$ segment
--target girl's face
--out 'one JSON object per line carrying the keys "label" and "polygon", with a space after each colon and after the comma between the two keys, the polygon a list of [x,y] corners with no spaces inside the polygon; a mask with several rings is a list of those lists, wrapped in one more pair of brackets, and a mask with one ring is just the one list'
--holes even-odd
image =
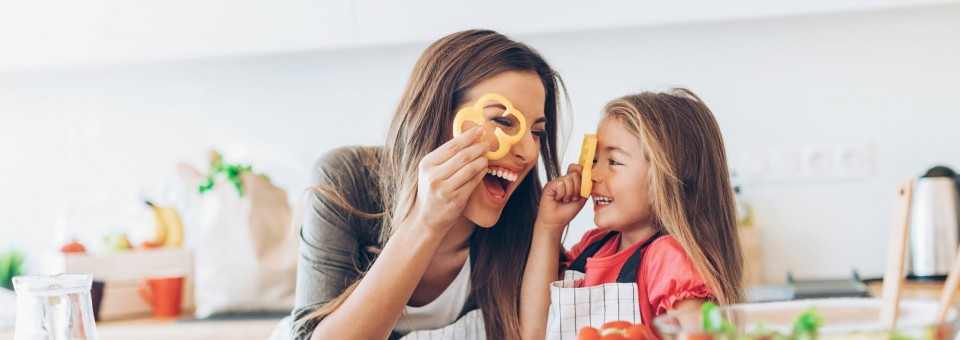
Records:
{"label": "girl's face", "polygon": [[591,195],[594,203],[595,223],[599,228],[624,232],[634,231],[651,225],[653,220],[648,183],[649,162],[636,135],[632,133],[616,118],[608,118],[602,120],[597,130],[598,139],[595,163],[592,170],[593,189]]}
{"label": "girl's face", "polygon": [[[480,227],[492,227],[498,220],[509,197],[538,161],[541,139],[545,129],[546,119],[544,113],[546,91],[538,75],[533,72],[508,71],[485,80],[469,90],[457,111],[461,108],[474,105],[475,101],[485,94],[493,92],[503,96],[524,116],[527,126],[522,139],[512,147],[504,158],[489,162],[488,173],[472,194],[464,210],[465,217]],[[485,118],[508,133],[519,130],[519,121],[509,117],[500,117],[505,111],[504,105],[494,102],[485,103],[483,112]],[[491,129],[483,138],[491,144],[491,152],[499,147]]]}

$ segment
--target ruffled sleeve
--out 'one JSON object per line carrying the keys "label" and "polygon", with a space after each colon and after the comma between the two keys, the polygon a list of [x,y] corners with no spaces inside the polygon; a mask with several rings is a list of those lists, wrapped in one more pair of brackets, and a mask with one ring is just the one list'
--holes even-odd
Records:
{"label": "ruffled sleeve", "polygon": [[708,291],[706,285],[679,243],[671,236],[665,236],[651,244],[650,248],[644,256],[643,263],[641,269],[644,273],[650,305],[654,307],[655,315],[660,315],[672,310],[678,301],[699,298],[714,299],[714,294]]}

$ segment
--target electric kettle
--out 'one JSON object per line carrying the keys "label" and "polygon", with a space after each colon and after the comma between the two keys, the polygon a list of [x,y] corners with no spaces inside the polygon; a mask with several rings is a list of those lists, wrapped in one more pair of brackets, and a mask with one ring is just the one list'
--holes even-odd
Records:
{"label": "electric kettle", "polygon": [[960,222],[958,214],[960,210],[960,196],[958,196],[958,182],[956,172],[944,166],[937,166],[930,169],[920,178],[915,183],[910,212],[909,239],[909,246],[907,266],[907,278],[918,280],[944,280],[957,254],[958,244],[960,244]]}

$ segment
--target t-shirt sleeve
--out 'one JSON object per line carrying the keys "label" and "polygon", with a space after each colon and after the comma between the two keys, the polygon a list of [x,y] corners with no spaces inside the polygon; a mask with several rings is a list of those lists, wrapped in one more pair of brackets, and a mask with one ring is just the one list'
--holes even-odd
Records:
{"label": "t-shirt sleeve", "polygon": [[571,249],[565,252],[561,258],[560,271],[562,272],[568,268],[576,258],[578,256],[592,243],[600,240],[608,232],[597,228],[595,228],[586,232],[579,242],[574,245]]}
{"label": "t-shirt sleeve", "polygon": [[[293,313],[295,321],[301,320],[318,308],[338,296],[357,279],[369,260],[364,247],[375,244],[377,221],[359,217],[327,195],[311,189],[303,202],[303,219],[300,231],[300,254],[298,264],[295,309]],[[369,190],[375,187],[368,174],[357,173],[362,159],[362,149],[354,147],[331,150],[317,161],[312,179],[312,185],[327,187],[337,191],[350,205],[359,210],[372,213],[378,212],[380,208],[370,199]],[[311,320],[295,330],[295,339],[307,339],[320,320]]]}
{"label": "t-shirt sleeve", "polygon": [[702,278],[678,242],[669,235],[651,244],[644,258],[642,267],[647,287],[649,303],[654,306],[655,314],[660,315],[672,310],[678,301],[699,298],[713,299],[714,295],[709,292]]}

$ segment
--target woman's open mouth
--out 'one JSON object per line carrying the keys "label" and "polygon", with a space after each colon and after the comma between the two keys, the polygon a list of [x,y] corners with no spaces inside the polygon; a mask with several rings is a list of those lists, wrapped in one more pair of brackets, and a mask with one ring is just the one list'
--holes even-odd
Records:
{"label": "woman's open mouth", "polygon": [[506,202],[506,198],[508,189],[511,183],[515,182],[519,177],[518,173],[509,169],[496,166],[492,166],[487,169],[487,174],[482,181],[492,204],[503,206]]}

